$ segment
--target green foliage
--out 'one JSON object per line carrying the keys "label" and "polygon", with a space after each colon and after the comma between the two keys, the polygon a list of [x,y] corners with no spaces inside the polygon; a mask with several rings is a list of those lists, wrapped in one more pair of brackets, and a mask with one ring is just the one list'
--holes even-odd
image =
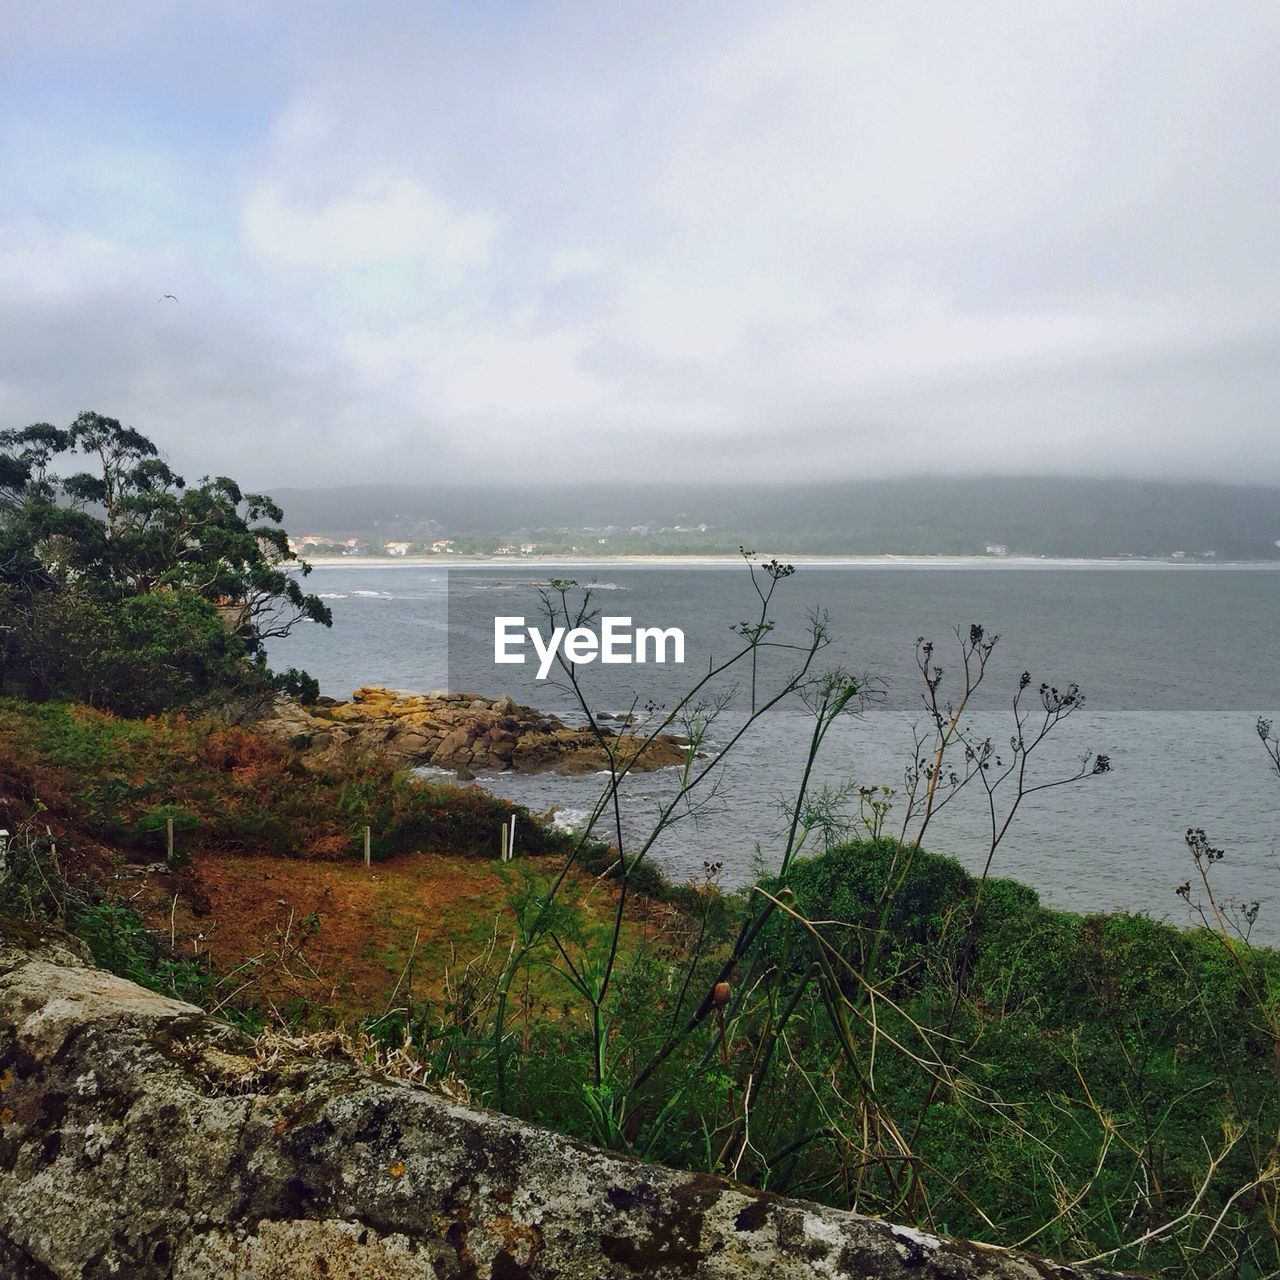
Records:
{"label": "green foliage", "polygon": [[198,961],[173,958],[145,927],[135,911],[123,905],[97,898],[74,908],[67,921],[68,928],[88,944],[95,963],[99,967],[166,995],[198,1004],[207,1002],[215,984],[206,965]]}
{"label": "green foliage", "polygon": [[34,823],[28,822],[9,835],[0,837],[0,914],[24,921],[59,923],[66,917],[68,890],[57,862],[55,842],[47,832],[42,833]]}
{"label": "green foliage", "polygon": [[173,706],[189,706],[249,685],[254,672],[241,639],[224,628],[214,607],[189,591],[163,589],[109,603],[79,589],[38,592],[25,610],[13,641],[15,660],[14,678],[22,683],[25,695],[34,700],[61,698],[136,715],[150,715]]}
{"label": "green foliage", "polygon": [[[817,926],[819,934],[854,967],[862,968],[877,938],[881,941],[881,959],[890,969],[918,973],[922,958],[938,959],[937,945],[948,932],[947,925],[966,901],[972,898],[978,882],[954,860],[883,838],[838,845],[819,857],[797,860],[785,880],[794,897],[795,910],[808,919],[824,922]],[[776,948],[793,927],[774,918],[767,933]],[[765,887],[776,893],[782,882],[768,882]]]}
{"label": "green foliage", "polygon": [[[160,459],[155,444],[136,431],[100,414],[84,413],[65,431],[44,424],[0,433],[0,591],[8,625],[0,652],[0,680],[34,698],[71,698],[137,715],[217,697],[259,695],[279,689],[314,701],[319,689],[306,673],[291,670],[273,677],[265,665],[265,645],[304,619],[330,625],[330,611],[317,596],[305,593],[298,579],[310,570],[290,553],[278,506],[264,495],[243,493],[230,478],[218,477],[190,487]],[[59,479],[52,468],[75,458],[91,468]]]}
{"label": "green foliage", "polygon": [[527,812],[478,788],[463,788],[415,778],[376,756],[338,761],[323,772],[308,771],[290,746],[212,716],[172,715],[143,722],[57,701],[35,704],[0,698],[0,766],[9,763],[27,775],[30,788],[87,834],[154,858],[162,853],[166,817],[173,816],[185,850],[250,850],[287,856],[355,859],[361,855],[360,835],[365,825],[372,827],[372,853],[376,860],[417,851],[494,856],[501,824],[516,812],[522,850],[528,853],[568,853],[572,838],[539,825]]}
{"label": "green foliage", "polygon": [[[1274,1003],[1280,986],[1280,952],[1242,946],[1239,963],[1211,931],[1181,931],[1141,916],[1083,916],[1046,909],[1028,886],[995,878],[982,885],[951,859],[880,840],[849,843],[793,865],[784,886],[765,885],[789,910],[777,913],[745,956],[728,1005],[662,1058],[674,1032],[717,979],[724,932],[697,930],[692,910],[681,918],[683,945],[624,947],[606,995],[600,999],[600,927],[561,901],[512,982],[513,991],[550,968],[563,981],[563,1004],[517,1014],[508,1026],[503,1060],[508,1109],[541,1124],[667,1163],[735,1176],[754,1184],[1005,1245],[1025,1238],[1035,1250],[1069,1259],[1115,1249],[1114,1265],[1190,1276],[1232,1259],[1233,1274],[1261,1277],[1280,1263],[1280,1245],[1269,1223],[1275,1193],[1236,1195],[1269,1167],[1280,1119],[1275,1077]],[[448,1068],[484,1099],[496,1095],[496,1052],[473,1021],[465,1036],[445,1017],[425,1020],[415,1034],[425,1046],[449,1043]],[[543,903],[530,889],[511,903],[516,935]],[[905,1179],[887,1125],[911,1151],[914,1173]],[[858,977],[875,953],[881,970],[873,992]],[[600,1027],[609,1050],[601,1071]]]}
{"label": "green foliage", "polygon": [[68,884],[59,865],[54,840],[37,822],[26,822],[8,837],[0,838],[0,914],[29,923],[54,924],[65,928],[87,943],[95,963],[104,969],[166,995],[196,1003],[207,1002],[215,984],[205,963],[172,957],[129,906],[108,901],[102,894]]}

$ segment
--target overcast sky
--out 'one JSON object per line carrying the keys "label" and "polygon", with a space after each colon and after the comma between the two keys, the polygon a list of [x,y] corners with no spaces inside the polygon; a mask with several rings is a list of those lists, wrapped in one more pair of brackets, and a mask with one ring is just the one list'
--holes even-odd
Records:
{"label": "overcast sky", "polygon": [[1280,482],[1280,3],[1221,2],[813,3],[243,3],[9,3],[0,26],[0,427],[69,419],[86,407],[117,416],[156,438],[179,467],[264,484],[595,477],[759,479],[936,471],[1075,472]]}

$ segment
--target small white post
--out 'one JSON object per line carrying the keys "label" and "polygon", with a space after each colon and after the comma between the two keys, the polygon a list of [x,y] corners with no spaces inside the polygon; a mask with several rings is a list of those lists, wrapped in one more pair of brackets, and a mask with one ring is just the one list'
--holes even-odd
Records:
{"label": "small white post", "polygon": [[366,825],[363,831],[363,845],[364,865],[368,868],[371,864],[371,830],[370,826]]}
{"label": "small white post", "polygon": [[506,822],[501,825],[499,854],[501,863],[507,861],[508,836],[508,827]]}
{"label": "small white post", "polygon": [[513,811],[511,816],[506,861],[514,860],[515,839],[516,817]]}

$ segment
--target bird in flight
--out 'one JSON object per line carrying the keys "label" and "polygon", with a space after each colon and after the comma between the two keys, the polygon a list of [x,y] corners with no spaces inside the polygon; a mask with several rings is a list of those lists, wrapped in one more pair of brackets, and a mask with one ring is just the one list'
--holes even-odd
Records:
{"label": "bird in flight", "polygon": [[159,300],[172,299],[175,303],[179,303],[179,299],[174,295],[170,294],[164,294]]}

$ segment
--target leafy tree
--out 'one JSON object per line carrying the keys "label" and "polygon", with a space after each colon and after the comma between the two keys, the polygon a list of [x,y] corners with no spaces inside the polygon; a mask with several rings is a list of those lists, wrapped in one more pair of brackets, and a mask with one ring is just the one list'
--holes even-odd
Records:
{"label": "leafy tree", "polygon": [[0,634],[0,678],[19,681],[32,696],[70,696],[123,710],[153,710],[226,691],[280,689],[315,698],[316,684],[302,672],[272,676],[265,663],[265,642],[284,636],[301,620],[332,625],[328,607],[300,584],[311,568],[290,552],[280,509],[267,495],[246,493],[229,477],[205,478],[191,487],[164,462],[152,440],[112,418],[86,411],[65,430],[44,423],[0,433],[0,597],[9,631]]}

